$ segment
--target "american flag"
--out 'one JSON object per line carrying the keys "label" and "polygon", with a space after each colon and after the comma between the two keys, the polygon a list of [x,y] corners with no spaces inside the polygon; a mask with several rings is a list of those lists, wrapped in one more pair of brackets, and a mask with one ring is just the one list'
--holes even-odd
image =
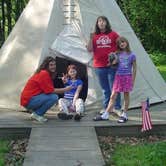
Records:
{"label": "american flag", "polygon": [[144,131],[151,130],[152,128],[152,124],[149,110],[150,106],[149,101],[149,97],[147,100],[141,103],[142,105],[142,127],[141,131],[143,132]]}

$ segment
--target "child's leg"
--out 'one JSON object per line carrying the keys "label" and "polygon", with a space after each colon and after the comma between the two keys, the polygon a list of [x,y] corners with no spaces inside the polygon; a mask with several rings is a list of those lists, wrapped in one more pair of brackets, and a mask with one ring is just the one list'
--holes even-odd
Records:
{"label": "child's leg", "polygon": [[123,123],[127,121],[128,120],[127,113],[129,105],[129,92],[124,92],[124,109],[120,118],[118,121],[119,123]]}
{"label": "child's leg", "polygon": [[60,111],[64,112],[68,114],[69,113],[68,110],[68,106],[70,105],[70,101],[66,99],[62,98],[60,98],[58,102],[59,102],[59,107]]}
{"label": "child's leg", "polygon": [[113,110],[113,106],[114,108],[115,101],[117,97],[118,93],[113,91],[110,98],[109,103],[106,109],[107,112],[112,112]]}
{"label": "child's leg", "polygon": [[109,103],[104,113],[103,113],[101,117],[103,118],[101,119],[108,119],[109,117],[109,113],[113,111],[115,101],[118,94],[118,93],[113,91],[110,98]]}
{"label": "child's leg", "polygon": [[129,98],[129,92],[124,92],[124,112],[127,112],[128,110],[130,100],[129,102],[130,99]]}
{"label": "child's leg", "polygon": [[76,113],[80,113],[79,114],[84,112],[84,103],[82,99],[81,98],[77,98],[79,99],[76,99],[75,107],[76,109]]}

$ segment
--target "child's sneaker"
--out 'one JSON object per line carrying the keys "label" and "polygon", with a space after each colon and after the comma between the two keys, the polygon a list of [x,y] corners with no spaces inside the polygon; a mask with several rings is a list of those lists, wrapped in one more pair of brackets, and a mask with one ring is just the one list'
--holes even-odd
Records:
{"label": "child's sneaker", "polygon": [[48,119],[43,117],[44,116],[37,115],[34,111],[31,115],[31,118],[38,121],[39,122],[44,123],[44,122],[48,121]]}
{"label": "child's sneaker", "polygon": [[80,121],[81,119],[81,115],[77,113],[76,113],[74,117],[75,122],[76,121]]}
{"label": "child's sneaker", "polygon": [[73,115],[72,114],[68,114],[64,112],[59,112],[57,115],[59,119],[64,120],[68,120],[73,118]]}
{"label": "child's sneaker", "polygon": [[118,121],[118,123],[124,123],[128,121],[128,118],[127,117],[121,116]]}

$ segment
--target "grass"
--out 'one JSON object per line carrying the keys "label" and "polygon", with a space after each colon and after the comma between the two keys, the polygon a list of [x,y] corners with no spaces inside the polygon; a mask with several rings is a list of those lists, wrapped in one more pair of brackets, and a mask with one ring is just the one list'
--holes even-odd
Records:
{"label": "grass", "polygon": [[117,145],[115,152],[115,153],[112,158],[115,164],[115,165],[120,166],[163,166],[166,161],[166,150],[165,152],[166,147],[166,143],[157,143],[155,144],[149,144],[132,146],[130,145]]}
{"label": "grass", "polygon": [[158,142],[156,143],[147,144],[149,143],[135,145],[125,144],[116,144],[115,148],[110,160],[108,162],[107,160],[106,166],[164,166],[164,165],[166,162],[166,142]]}
{"label": "grass", "polygon": [[10,150],[9,146],[8,146],[10,141],[8,140],[0,140],[0,166],[5,166],[5,158],[6,152],[7,154]]}
{"label": "grass", "polygon": [[156,66],[162,76],[165,81],[166,81],[166,65],[158,65],[160,66]]}

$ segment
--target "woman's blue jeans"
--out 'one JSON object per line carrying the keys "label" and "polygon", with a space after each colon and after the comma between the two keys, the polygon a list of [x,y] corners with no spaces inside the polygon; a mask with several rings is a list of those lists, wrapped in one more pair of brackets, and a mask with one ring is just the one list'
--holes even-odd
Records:
{"label": "woman's blue jeans", "polygon": [[42,116],[46,113],[48,109],[52,107],[54,104],[58,102],[58,96],[55,94],[41,94],[39,95],[33,96],[30,100],[27,106],[25,107],[28,109],[29,109],[33,110],[36,114]]}
{"label": "woman's blue jeans", "polygon": [[[98,77],[99,82],[102,89],[103,95],[103,103],[104,109],[106,109],[108,105],[112,91],[112,88],[113,84],[116,71],[116,69],[115,68],[107,67],[103,67],[99,68],[95,68],[95,72]],[[120,92],[117,97],[116,102],[114,107],[116,108],[114,109],[121,109],[121,99]]]}

